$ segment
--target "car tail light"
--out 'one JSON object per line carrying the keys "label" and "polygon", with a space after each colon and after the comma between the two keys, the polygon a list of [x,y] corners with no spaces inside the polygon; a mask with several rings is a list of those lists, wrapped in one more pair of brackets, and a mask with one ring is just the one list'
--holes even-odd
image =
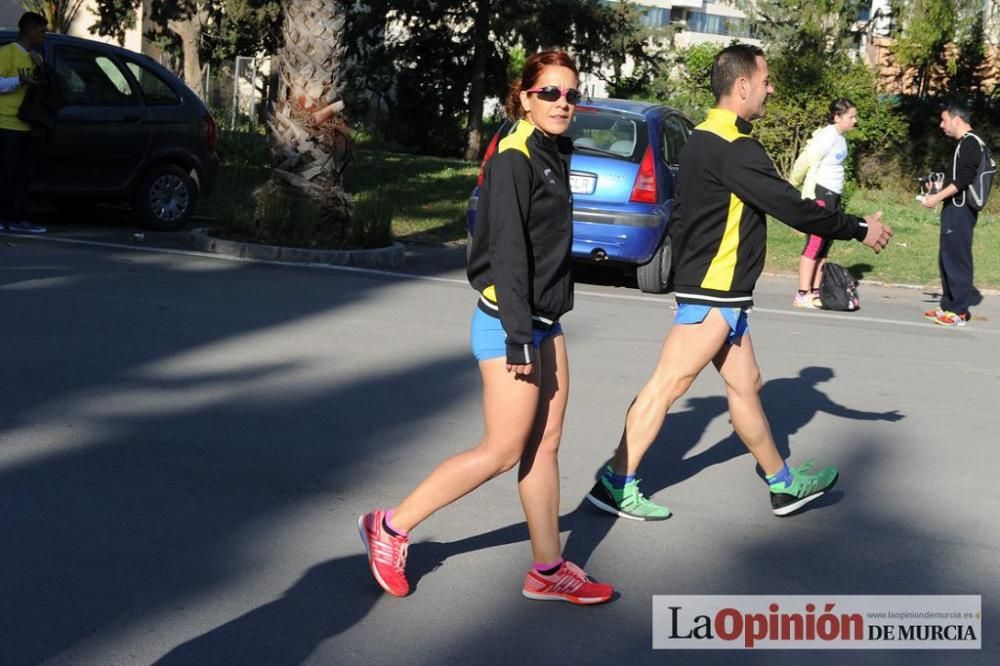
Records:
{"label": "car tail light", "polygon": [[478,175],[477,183],[477,187],[482,187],[484,179],[484,172],[485,164],[496,151],[500,136],[500,132],[497,132],[488,145],[483,158]]}
{"label": "car tail light", "polygon": [[642,159],[630,198],[630,202],[645,203],[657,203],[657,195],[656,180],[652,147],[648,145]]}
{"label": "car tail light", "polygon": [[205,137],[210,150],[215,151],[217,150],[218,131],[217,124],[210,112],[205,115]]}

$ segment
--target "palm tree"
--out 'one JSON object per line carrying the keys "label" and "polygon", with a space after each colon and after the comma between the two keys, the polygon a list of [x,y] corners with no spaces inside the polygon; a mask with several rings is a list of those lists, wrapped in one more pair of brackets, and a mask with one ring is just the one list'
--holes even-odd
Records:
{"label": "palm tree", "polygon": [[[283,42],[277,53],[278,90],[269,123],[273,163],[272,178],[257,194],[257,217],[259,222],[264,205],[273,206],[276,199],[284,210],[315,210],[327,239],[345,241],[351,213],[350,199],[343,189],[341,176],[348,159],[350,134],[343,115],[344,66],[347,2],[340,0],[288,0],[283,26]],[[291,201],[312,201],[313,206],[289,206]]]}

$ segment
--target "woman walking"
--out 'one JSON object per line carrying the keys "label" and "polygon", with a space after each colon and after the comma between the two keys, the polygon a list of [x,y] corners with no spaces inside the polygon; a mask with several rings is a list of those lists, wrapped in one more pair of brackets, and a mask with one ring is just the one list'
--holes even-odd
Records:
{"label": "woman walking", "polygon": [[607,602],[614,595],[612,586],[594,581],[580,567],[562,558],[558,524],[559,490],[558,452],[569,386],[566,345],[559,319],[573,307],[573,287],[569,263],[572,238],[572,215],[568,168],[571,143],[560,136],[568,129],[579,97],[577,68],[565,51],[551,50],[530,55],[508,98],[507,111],[516,123],[485,166],[467,272],[478,298],[471,325],[472,350],[479,363],[483,386],[485,435],[478,445],[444,461],[394,509],[378,509],[360,517],[358,523],[373,575],[381,588],[398,597],[410,593],[405,574],[408,534],[428,517],[499,475],[518,465],[518,488],[529,531],[534,563],[525,576],[522,592],[526,598],[588,604]]}

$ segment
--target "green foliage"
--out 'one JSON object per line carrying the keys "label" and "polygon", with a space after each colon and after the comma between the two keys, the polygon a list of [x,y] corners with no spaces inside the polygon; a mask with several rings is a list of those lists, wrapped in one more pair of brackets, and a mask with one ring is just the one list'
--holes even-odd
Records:
{"label": "green foliage", "polygon": [[398,195],[392,185],[380,185],[374,189],[358,194],[354,200],[354,209],[348,234],[348,244],[357,247],[374,248],[388,246],[392,240],[392,222]]}
{"label": "green foliage", "polygon": [[[280,35],[280,27],[284,9],[282,0],[159,0],[151,4],[150,18],[152,25],[146,36],[169,53],[180,53],[180,46],[177,36],[168,29],[168,22],[175,20],[183,20],[194,16],[201,10],[208,11],[209,21],[202,29],[200,52],[203,62],[219,63],[235,56],[274,51]],[[89,28],[91,33],[110,37],[122,43],[127,30],[135,27],[142,0],[96,0],[94,6],[97,21]]]}
{"label": "green foliage", "polygon": [[218,145],[218,153],[223,164],[245,167],[269,167],[271,163],[271,152],[265,135],[257,132],[221,130],[219,134]]}
{"label": "green foliage", "polygon": [[661,74],[656,76],[650,88],[651,97],[681,111],[697,123],[704,119],[707,111],[714,103],[714,97],[711,91],[710,74],[714,58],[720,47],[712,43],[702,43],[678,50],[667,62]]}
{"label": "green foliage", "polygon": [[513,81],[520,76],[527,58],[527,53],[523,46],[518,45],[514,45],[509,51],[507,55],[507,64],[506,71],[508,80]]}
{"label": "green foliage", "polygon": [[799,152],[815,130],[830,122],[827,113],[830,102],[837,97],[847,97],[857,105],[859,117],[857,129],[848,136],[851,147],[847,168],[850,175],[863,157],[875,155],[881,161],[905,135],[905,126],[889,100],[877,96],[875,75],[866,65],[849,57],[854,24],[864,0],[755,0],[742,5],[754,22],[756,35],[770,45],[767,56],[775,93],[768,101],[767,116],[755,123],[756,133],[773,158],[780,172],[787,173]]}
{"label": "green foliage", "polygon": [[259,53],[274,53],[279,45],[284,6],[283,0],[220,0],[215,5],[211,22],[204,32],[202,54],[203,60],[217,63],[231,60],[238,55],[255,55]]}
{"label": "green foliage", "polygon": [[902,21],[898,22],[899,30],[893,51],[900,62],[924,68],[935,62],[943,53],[943,47],[953,38],[957,13],[955,0],[908,0],[894,7],[894,15],[905,17]]}
{"label": "green foliage", "polygon": [[767,116],[755,123],[757,136],[768,150],[780,172],[787,173],[799,152],[815,130],[829,123],[827,115],[830,102],[837,97],[848,97],[858,106],[858,127],[847,137],[851,147],[847,167],[849,175],[855,173],[854,167],[862,156],[873,155],[884,158],[906,137],[906,127],[901,118],[894,110],[891,101],[876,94],[874,74],[864,63],[852,61],[845,56],[828,55],[822,68],[817,73],[803,66],[800,57],[779,53],[769,59],[771,78],[776,93],[768,100]]}
{"label": "green foliage", "polygon": [[[476,30],[474,5],[464,0],[368,0],[367,4],[352,4],[349,43],[349,107],[353,118],[361,120],[378,143],[436,155],[456,155],[464,150],[474,49],[469,47]],[[582,71],[595,71],[598,64],[624,59],[624,47],[644,58],[638,43],[638,13],[632,11],[630,19],[615,15],[620,10],[600,0],[481,0],[491,3],[487,16],[490,38],[486,55],[485,95],[505,100],[511,78],[519,74],[524,56],[546,46],[569,48]],[[622,76],[614,81],[622,91],[639,90],[645,83]],[[386,30],[391,20],[395,29]]]}
{"label": "green foliage", "polygon": [[868,0],[738,0],[737,4],[751,19],[754,29],[754,34],[766,44],[785,53],[803,56],[802,68],[816,72],[815,66],[822,60],[810,56],[842,52],[850,45],[856,19],[861,8],[869,6]]}
{"label": "green foliage", "polygon": [[604,56],[600,65],[591,72],[606,84],[610,97],[627,98],[648,95],[654,79],[663,74],[667,59],[661,52],[665,47],[655,45],[669,44],[672,36],[672,29],[656,29],[645,26],[641,21],[645,10],[635,3],[624,0],[608,4],[605,9],[604,21],[608,29],[604,47],[599,50]]}
{"label": "green foliage", "polygon": [[[956,144],[954,140],[944,135],[939,126],[941,108],[949,99],[927,99],[916,96],[908,96],[895,99],[897,112],[905,119],[908,133],[895,147],[894,158],[890,165],[897,173],[897,180],[909,191],[915,191],[916,179],[932,171],[945,171],[950,167]],[[971,99],[973,129],[991,148],[995,156],[1000,156],[1000,98],[991,102],[984,97]],[[989,207],[1000,211],[1000,198],[995,187]]]}
{"label": "green foliage", "polygon": [[[896,41],[893,47],[893,54],[900,66],[916,68],[917,72],[918,95],[925,98],[929,93],[930,71],[936,65],[944,65],[951,76],[957,74],[964,65],[966,69],[966,80],[958,83],[970,83],[968,78],[974,75],[974,68],[968,69],[971,60],[982,57],[981,50],[985,41],[983,37],[982,14],[986,9],[982,0],[893,0],[893,13],[899,19],[894,23]],[[961,54],[958,59],[946,59],[946,48],[948,44],[958,44]],[[989,11],[997,11],[995,4]]]}

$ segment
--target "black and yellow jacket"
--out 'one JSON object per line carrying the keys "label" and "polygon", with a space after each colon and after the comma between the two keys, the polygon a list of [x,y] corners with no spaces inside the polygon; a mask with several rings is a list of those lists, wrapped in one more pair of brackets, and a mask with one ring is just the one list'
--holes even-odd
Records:
{"label": "black and yellow jacket", "polygon": [[676,302],[747,308],[753,304],[752,293],[763,268],[766,251],[766,215],[770,215],[800,231],[830,238],[864,240],[868,225],[862,218],[826,209],[807,199],[781,177],[761,144],[750,135],[751,124],[730,111],[713,107],[704,122],[696,127],[680,155],[678,192],[668,226],[672,247]]}
{"label": "black and yellow jacket", "polygon": [[532,328],[548,328],[573,307],[573,287],[570,269],[570,255],[572,240],[572,199],[568,177],[571,148],[570,140],[551,138],[525,120],[520,120],[509,135],[500,140],[497,153],[486,163],[469,257],[467,272],[470,283],[481,294],[480,309],[501,320],[506,336],[508,364],[535,363]]}

